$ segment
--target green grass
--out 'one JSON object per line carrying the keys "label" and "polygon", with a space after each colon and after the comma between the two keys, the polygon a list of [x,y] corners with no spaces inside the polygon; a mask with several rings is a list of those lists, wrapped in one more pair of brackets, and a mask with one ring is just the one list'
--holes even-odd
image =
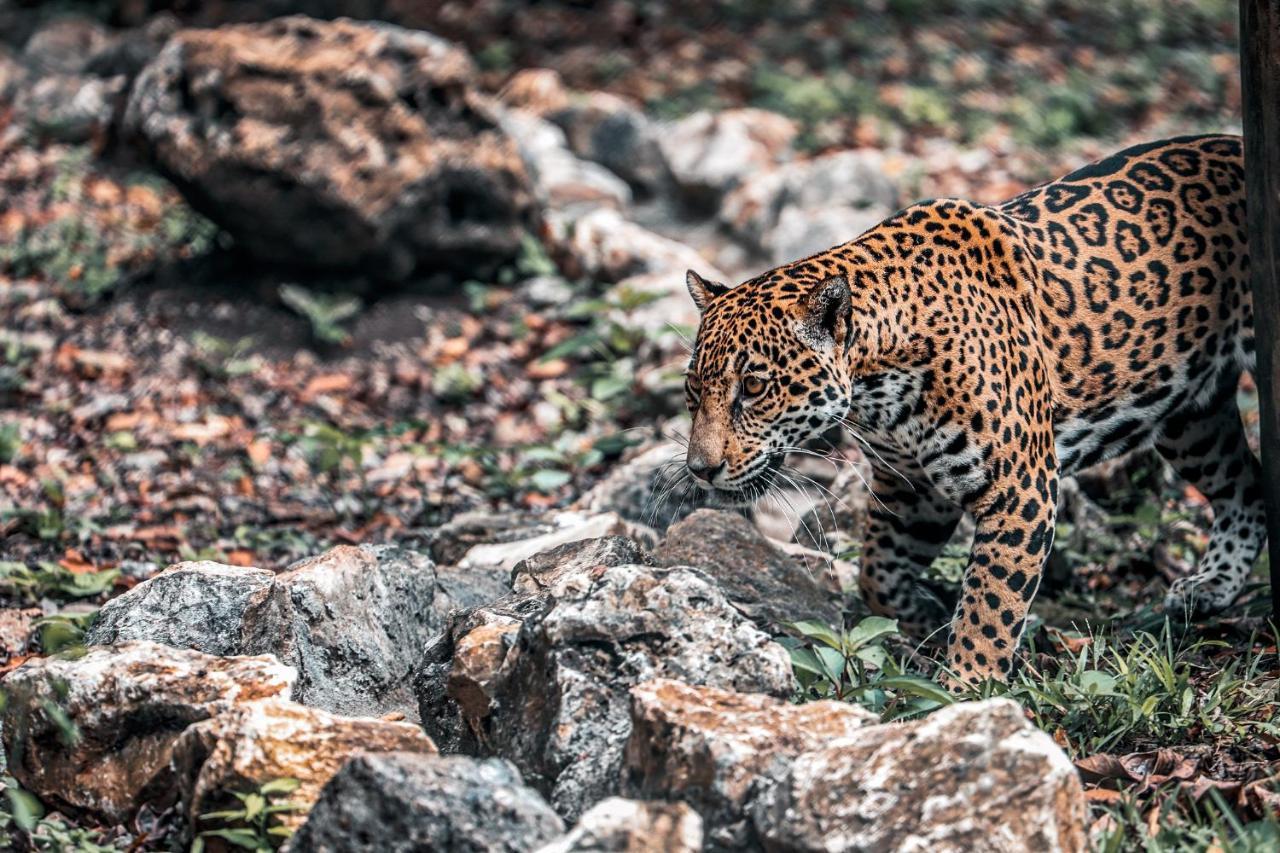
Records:
{"label": "green grass", "polygon": [[[927,663],[911,654],[894,621],[873,616],[844,631],[810,622],[793,625],[794,635],[779,640],[790,649],[800,688],[796,700],[835,699],[859,703],[889,720],[922,716],[957,700],[1007,696],[1021,702],[1036,725],[1066,749],[1072,759],[1114,763],[1110,757],[1167,749],[1196,761],[1196,773],[1233,783],[1232,773],[1249,779],[1250,768],[1266,762],[1268,745],[1280,740],[1280,671],[1272,638],[1256,635],[1229,641],[1183,631],[1166,621],[1155,632],[1104,628],[1072,638],[1061,634],[1051,649],[1039,649],[1029,642],[1027,661],[1007,685],[992,683],[956,698],[931,678]],[[1172,783],[1151,790],[1126,777],[1097,783],[1120,788],[1118,794],[1093,806],[1095,848],[1106,851],[1273,850],[1280,835],[1276,814],[1240,816],[1217,790],[1195,799]]]}

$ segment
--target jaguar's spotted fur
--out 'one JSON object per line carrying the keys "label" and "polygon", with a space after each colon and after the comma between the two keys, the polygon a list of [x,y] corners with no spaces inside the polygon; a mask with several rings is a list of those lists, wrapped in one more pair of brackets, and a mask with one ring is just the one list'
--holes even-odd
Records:
{"label": "jaguar's spotted fur", "polygon": [[689,274],[690,290],[703,311],[687,387],[694,417],[687,462],[694,474],[729,500],[747,500],[767,489],[783,452],[844,418],[871,444],[875,494],[862,562],[861,586],[870,607],[926,634],[943,621],[915,580],[945,543],[965,510],[977,522],[972,552],[947,639],[949,664],[967,681],[1007,674],[1053,538],[1059,477],[1150,442],[1211,501],[1215,516],[1209,547],[1197,572],[1173,585],[1167,604],[1221,609],[1237,596],[1265,539],[1258,464],[1248,448],[1235,403],[1238,376],[1254,362],[1241,145],[1235,136],[1183,137],[1130,148],[993,208],[954,199],[912,205],[851,242],[763,274],[731,290]]}

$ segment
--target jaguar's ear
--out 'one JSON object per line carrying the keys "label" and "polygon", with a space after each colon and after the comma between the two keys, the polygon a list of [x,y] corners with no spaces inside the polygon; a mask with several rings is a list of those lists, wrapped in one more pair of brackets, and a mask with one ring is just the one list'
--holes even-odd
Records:
{"label": "jaguar's ear", "polygon": [[851,296],[847,280],[844,276],[833,276],[815,285],[806,298],[802,329],[803,335],[814,348],[838,347],[842,352],[847,352],[852,342],[852,319]]}
{"label": "jaguar's ear", "polygon": [[730,288],[723,284],[705,279],[697,273],[691,269],[686,272],[686,283],[691,296],[699,312],[704,312],[712,299],[726,293]]}

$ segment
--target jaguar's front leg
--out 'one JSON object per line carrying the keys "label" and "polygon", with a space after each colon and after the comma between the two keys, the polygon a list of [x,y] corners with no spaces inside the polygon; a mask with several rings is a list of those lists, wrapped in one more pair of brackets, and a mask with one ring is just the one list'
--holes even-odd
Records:
{"label": "jaguar's front leg", "polygon": [[1033,452],[1028,449],[1006,460],[995,459],[993,470],[1008,473],[995,479],[982,499],[971,508],[976,524],[974,541],[961,592],[948,637],[947,664],[963,683],[978,684],[989,679],[1005,680],[1010,672],[1031,602],[1038,587],[1043,566],[1052,548],[1058,496],[1058,481],[1055,458],[1050,444],[1046,451]]}
{"label": "jaguar's front leg", "polygon": [[859,583],[865,602],[875,614],[898,619],[903,632],[922,640],[944,628],[949,609],[927,593],[919,581],[952,535],[962,514],[960,508],[940,495],[926,482],[912,482],[880,466],[876,466],[860,565]]}

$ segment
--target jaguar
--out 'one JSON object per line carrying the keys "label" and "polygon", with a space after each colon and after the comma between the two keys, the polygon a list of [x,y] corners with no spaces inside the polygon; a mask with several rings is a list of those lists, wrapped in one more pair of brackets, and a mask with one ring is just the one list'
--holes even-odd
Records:
{"label": "jaguar", "polygon": [[[897,619],[908,632],[945,638],[947,668],[958,684],[1007,679],[1054,537],[1062,477],[1151,444],[1210,504],[1213,520],[1207,547],[1195,571],[1170,585],[1164,606],[1189,612],[1217,612],[1234,602],[1266,540],[1259,465],[1248,445],[1236,402],[1239,378],[1255,362],[1241,139],[1226,134],[1181,137],[1130,147],[993,207],[952,198],[912,204],[851,241],[729,287],[689,271],[686,284],[701,315],[685,382],[692,419],[684,466],[722,504],[747,505],[774,487],[785,455],[840,423],[866,444],[872,495],[858,582],[870,610]],[[926,593],[921,577],[967,512],[975,524],[972,546],[953,610]]]}

